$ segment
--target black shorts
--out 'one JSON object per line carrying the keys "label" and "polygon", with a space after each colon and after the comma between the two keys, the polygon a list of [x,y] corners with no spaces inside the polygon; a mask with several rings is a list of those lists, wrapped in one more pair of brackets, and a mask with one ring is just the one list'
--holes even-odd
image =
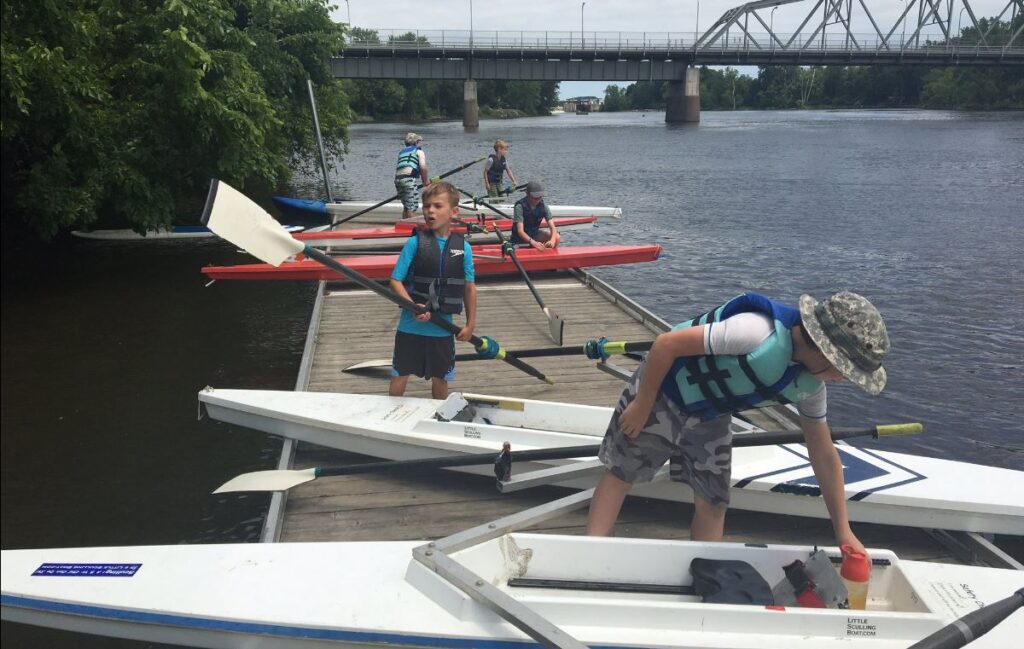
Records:
{"label": "black shorts", "polygon": [[414,375],[424,379],[439,378],[449,381],[454,378],[455,338],[451,335],[442,337],[426,336],[397,331],[395,337],[392,372],[392,376],[401,376]]}

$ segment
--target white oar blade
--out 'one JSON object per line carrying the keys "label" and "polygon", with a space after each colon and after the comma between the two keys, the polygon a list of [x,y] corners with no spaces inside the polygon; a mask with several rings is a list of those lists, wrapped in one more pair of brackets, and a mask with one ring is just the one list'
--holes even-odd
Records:
{"label": "white oar blade", "polygon": [[251,491],[284,491],[301,484],[314,480],[316,476],[316,468],[311,468],[304,470],[270,470],[247,473],[235,477],[217,488],[213,493],[221,493]]}
{"label": "white oar blade", "polygon": [[378,359],[376,360],[370,360],[354,364],[343,369],[342,372],[361,372],[384,371],[389,371],[394,361],[387,359]]}
{"label": "white oar blade", "polygon": [[558,346],[562,346],[563,344],[564,328],[565,324],[564,320],[549,308],[545,307],[543,312],[547,315],[549,322],[549,334],[554,343]]}
{"label": "white oar blade", "polygon": [[214,233],[265,262],[275,266],[302,251],[305,245],[294,238],[269,214],[253,201],[222,181],[213,179],[201,221]]}

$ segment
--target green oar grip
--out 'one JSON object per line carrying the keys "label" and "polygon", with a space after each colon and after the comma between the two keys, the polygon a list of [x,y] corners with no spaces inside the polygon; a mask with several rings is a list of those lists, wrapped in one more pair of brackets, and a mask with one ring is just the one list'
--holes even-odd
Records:
{"label": "green oar grip", "polygon": [[621,341],[609,342],[604,342],[603,349],[606,355],[620,355],[626,353],[626,341]]}
{"label": "green oar grip", "polygon": [[905,423],[899,424],[877,425],[875,429],[875,437],[896,436],[919,434],[923,432],[923,425],[920,423]]}

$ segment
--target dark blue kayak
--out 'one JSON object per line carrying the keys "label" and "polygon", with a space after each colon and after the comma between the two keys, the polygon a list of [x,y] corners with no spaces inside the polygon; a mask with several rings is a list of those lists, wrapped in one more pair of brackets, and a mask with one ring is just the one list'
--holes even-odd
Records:
{"label": "dark blue kayak", "polygon": [[322,200],[314,199],[304,199],[281,196],[274,196],[273,201],[276,207],[285,215],[309,219],[314,218],[318,220],[324,219],[327,215],[326,203]]}

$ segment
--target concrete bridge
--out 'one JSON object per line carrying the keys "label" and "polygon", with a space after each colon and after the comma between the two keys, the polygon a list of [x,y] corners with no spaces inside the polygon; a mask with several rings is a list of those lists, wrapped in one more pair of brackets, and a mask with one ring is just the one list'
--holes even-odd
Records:
{"label": "concrete bridge", "polygon": [[[980,22],[969,0],[907,0],[899,20],[883,30],[862,0],[856,6],[852,0],[758,0],[730,9],[705,32],[520,32],[453,30],[377,30],[364,37],[350,39],[342,56],[331,60],[334,76],[342,78],[464,80],[464,125],[479,125],[476,80],[484,79],[575,81],[669,81],[666,122],[699,122],[699,65],[945,65],[990,66],[1024,65],[1024,0],[1010,0],[995,23]],[[801,16],[809,8],[796,33],[784,34],[773,30],[775,9],[783,6]],[[872,31],[860,33],[855,25],[868,25]]]}

